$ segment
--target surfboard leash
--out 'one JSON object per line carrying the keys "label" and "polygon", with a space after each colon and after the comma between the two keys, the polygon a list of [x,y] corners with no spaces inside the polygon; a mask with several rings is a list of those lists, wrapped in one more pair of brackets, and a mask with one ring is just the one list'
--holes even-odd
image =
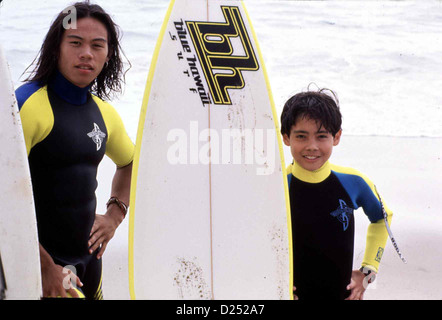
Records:
{"label": "surfboard leash", "polygon": [[381,207],[383,214],[385,224],[391,241],[400,259],[405,263],[407,263],[406,259],[405,258],[401,252],[394,237],[388,222],[388,215],[386,211],[382,200],[377,190],[376,186],[374,186],[374,188],[379,199]]}

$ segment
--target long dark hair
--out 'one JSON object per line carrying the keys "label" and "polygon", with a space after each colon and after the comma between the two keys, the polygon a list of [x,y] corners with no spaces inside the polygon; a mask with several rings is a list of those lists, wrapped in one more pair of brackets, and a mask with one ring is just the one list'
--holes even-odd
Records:
{"label": "long dark hair", "polygon": [[[104,66],[101,72],[92,83],[91,91],[101,98],[110,100],[113,94],[122,92],[122,84],[124,80],[123,64],[120,53],[124,54],[120,45],[120,29],[113,21],[111,17],[98,5],[91,4],[88,0],[83,2],[78,2],[72,5],[76,10],[77,20],[89,17],[93,18],[101,22],[106,27],[108,34],[108,46],[109,50],[108,54],[109,60]],[[28,69],[35,63],[35,66],[31,74],[25,81],[37,81],[43,84],[47,84],[50,79],[54,76],[58,66],[57,62],[60,57],[60,46],[63,34],[65,29],[63,23],[70,12],[68,7],[58,15],[52,24],[48,32],[38,55]]]}

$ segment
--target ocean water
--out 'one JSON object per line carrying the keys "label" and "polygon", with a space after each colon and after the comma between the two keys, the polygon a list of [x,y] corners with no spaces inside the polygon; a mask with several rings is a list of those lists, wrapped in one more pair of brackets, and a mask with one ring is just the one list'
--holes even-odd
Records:
{"label": "ocean water", "polygon": [[[382,271],[373,290],[367,290],[366,297],[370,299],[442,299],[440,268],[442,253],[437,243],[441,243],[441,206],[439,202],[442,152],[442,0],[404,1],[314,1],[246,0],[246,5],[256,31],[269,76],[278,115],[284,103],[291,95],[306,89],[310,83],[335,90],[339,98],[344,119],[343,125],[344,135],[352,136],[346,142],[348,147],[335,149],[334,156],[338,164],[354,166],[373,178],[395,213],[393,228],[397,241],[410,264],[404,266],[389,243],[382,264]],[[111,102],[121,115],[131,138],[135,140],[144,89],[156,41],[169,1],[165,0],[130,0],[126,2],[114,0],[92,0],[108,10],[123,30],[122,47],[132,66],[127,73],[124,93]],[[10,64],[14,84],[17,88],[27,76],[22,74],[36,57],[50,24],[57,14],[73,2],[66,0],[3,0],[0,5],[0,43]],[[106,252],[103,287],[106,299],[127,299],[127,222],[127,218],[118,229]],[[106,157],[99,169],[97,196],[98,202],[97,213],[104,213],[115,165]],[[356,233],[355,260],[362,259],[366,219],[358,219],[361,224]],[[290,161],[289,149],[285,148],[286,161]]]}
{"label": "ocean water", "polygon": [[[306,90],[308,86],[332,89],[337,93],[343,115],[343,127],[345,135],[428,137],[442,137],[442,2],[438,0],[410,1],[296,1],[270,0],[250,0],[245,2],[258,38],[269,76],[276,108],[279,115],[286,100],[295,93]],[[165,0],[149,0],[125,2],[114,0],[95,0],[110,13],[123,31],[122,42],[123,49],[132,66],[126,75],[126,84],[124,93],[112,101],[126,125],[129,135],[135,140],[141,103],[151,59],[156,41],[169,1]],[[50,24],[57,14],[73,2],[62,0],[4,0],[0,5],[0,42],[10,63],[14,84],[17,88],[25,78],[24,71],[35,58]]]}

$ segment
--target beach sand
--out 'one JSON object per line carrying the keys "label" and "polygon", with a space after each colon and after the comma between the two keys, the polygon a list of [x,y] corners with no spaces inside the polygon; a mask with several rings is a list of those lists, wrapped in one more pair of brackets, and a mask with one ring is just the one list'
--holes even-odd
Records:
{"label": "beach sand", "polygon": [[[394,214],[392,225],[392,231],[399,247],[407,260],[407,264],[402,263],[389,239],[386,247],[377,279],[365,293],[365,300],[395,299],[407,300],[426,299],[442,299],[442,275],[439,270],[442,263],[442,218],[441,214],[442,206],[438,199],[442,194],[441,180],[442,174],[442,138],[371,137],[367,136],[348,136],[344,133],[339,146],[335,147],[331,160],[332,163],[355,168],[367,175],[375,184],[385,202]],[[128,280],[128,216],[118,229],[103,258],[103,287],[105,299],[130,299]],[[104,206],[110,194],[110,189],[106,189],[110,184],[116,166],[106,157],[100,168],[98,176],[99,186],[97,192],[98,204],[98,212],[104,212]],[[362,210],[355,211],[356,222],[354,262],[354,268],[359,268],[364,252],[366,230],[369,223]],[[284,148],[287,163],[290,158],[289,149]]]}
{"label": "beach sand", "polygon": [[[441,190],[442,166],[440,158],[442,153],[440,93],[442,63],[440,58],[442,50],[440,33],[442,22],[442,1],[261,1],[245,1],[258,37],[268,72],[278,114],[287,98],[312,83],[335,90],[339,96],[344,117],[344,134],[340,145],[335,149],[331,161],[336,164],[353,167],[365,173],[375,182],[380,193],[394,213],[392,228],[398,244],[409,263],[403,265],[392,245],[388,242],[377,279],[366,293],[366,299],[442,299],[441,250],[442,241]],[[126,77],[127,85],[123,96],[112,101],[123,120],[131,138],[135,139],[142,96],[154,47],[169,0],[148,0],[128,3],[114,0],[104,1],[96,0],[110,12],[124,31],[122,46],[133,67]],[[70,1],[3,1],[0,7],[0,41],[10,64],[14,85],[19,87],[21,75],[37,54],[51,21]],[[105,299],[129,299],[127,261],[128,217],[117,231],[104,256],[104,273],[103,286]],[[109,159],[105,158],[99,169],[98,205],[97,212],[104,214],[115,166]],[[362,259],[368,220],[359,209],[356,216],[355,269]],[[291,159],[288,147],[285,151],[287,164]]]}

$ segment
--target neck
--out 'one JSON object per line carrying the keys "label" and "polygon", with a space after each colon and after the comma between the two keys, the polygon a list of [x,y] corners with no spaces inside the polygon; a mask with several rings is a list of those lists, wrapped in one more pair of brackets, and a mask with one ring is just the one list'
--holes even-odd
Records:
{"label": "neck", "polygon": [[90,86],[84,87],[86,88],[81,88],[73,84],[68,80],[57,70],[55,76],[49,81],[48,86],[61,98],[69,103],[76,105],[81,105],[87,102]]}
{"label": "neck", "polygon": [[305,169],[295,162],[293,163],[292,168],[292,174],[297,178],[302,181],[310,183],[318,183],[323,181],[330,175],[331,171],[331,166],[329,162],[327,161],[322,167],[314,171],[310,171]]}

